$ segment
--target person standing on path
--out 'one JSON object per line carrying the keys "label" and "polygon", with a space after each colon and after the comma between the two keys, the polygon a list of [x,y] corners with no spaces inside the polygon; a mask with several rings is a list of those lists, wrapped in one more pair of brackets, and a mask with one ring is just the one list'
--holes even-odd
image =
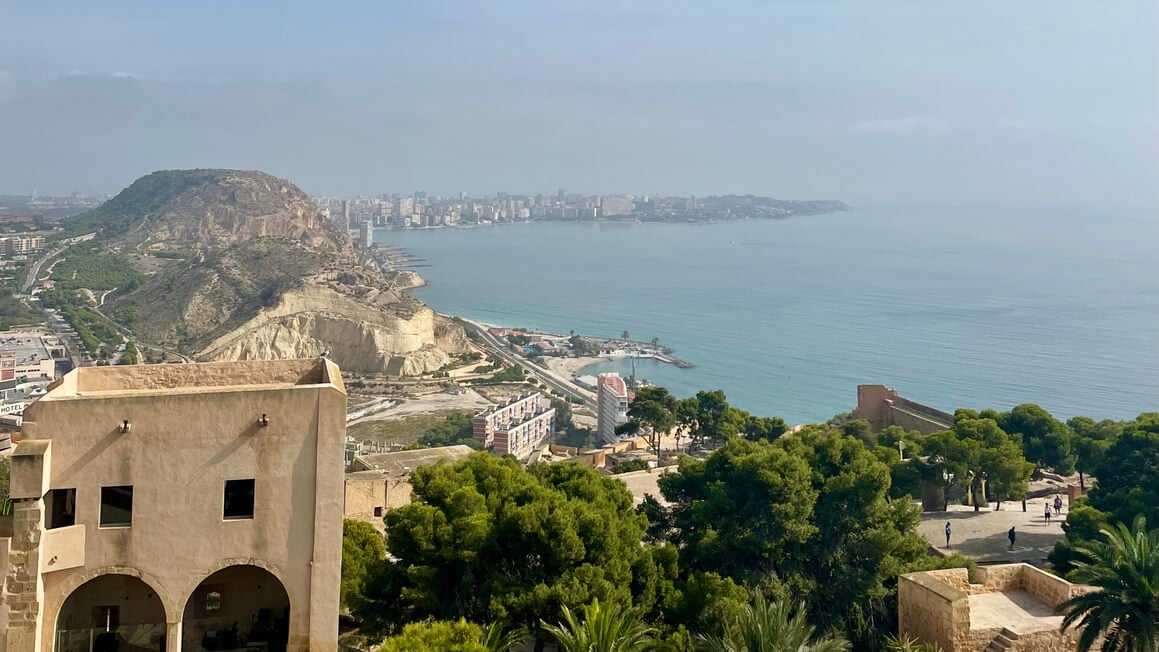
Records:
{"label": "person standing on path", "polygon": [[1054,501],[1054,510],[1056,516],[1061,516],[1061,510],[1063,503],[1060,495],[1056,494]]}
{"label": "person standing on path", "polygon": [[1013,550],[1015,545],[1016,537],[1015,528],[1013,525],[1008,532],[1009,546],[1009,550]]}
{"label": "person standing on path", "polygon": [[1051,507],[1049,503],[1044,503],[1044,520],[1046,524],[1049,524],[1051,519]]}
{"label": "person standing on path", "polygon": [[951,532],[951,524],[948,520],[945,525],[946,548],[950,548]]}

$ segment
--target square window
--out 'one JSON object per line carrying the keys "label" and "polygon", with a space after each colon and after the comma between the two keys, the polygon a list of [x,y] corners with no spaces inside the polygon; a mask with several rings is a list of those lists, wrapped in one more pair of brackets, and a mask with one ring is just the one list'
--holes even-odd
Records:
{"label": "square window", "polygon": [[76,489],[52,489],[45,495],[46,529],[52,529],[71,526],[75,524],[75,513]]}
{"label": "square window", "polygon": [[253,519],[254,513],[255,479],[239,479],[237,480],[227,480],[225,484],[223,518],[228,520],[237,519]]}
{"label": "square window", "polygon": [[373,512],[375,517],[382,517],[383,513],[383,507],[379,506],[375,506],[377,507],[374,507]]}
{"label": "square window", "polygon": [[101,488],[101,501],[99,523],[100,527],[131,527],[133,502],[133,486],[111,486]]}

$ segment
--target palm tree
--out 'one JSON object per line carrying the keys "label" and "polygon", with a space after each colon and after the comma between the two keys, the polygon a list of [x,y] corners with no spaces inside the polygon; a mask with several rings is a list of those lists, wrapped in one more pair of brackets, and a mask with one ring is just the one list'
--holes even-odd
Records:
{"label": "palm tree", "polygon": [[923,643],[907,635],[895,636],[891,635],[886,637],[886,649],[890,652],[941,652],[941,649],[933,644]]}
{"label": "palm tree", "polygon": [[814,627],[807,622],[803,611],[787,601],[767,602],[762,594],[756,592],[752,605],[745,605],[736,623],[726,624],[724,637],[701,637],[697,649],[707,652],[835,652],[849,650],[849,644],[838,636],[817,635]]}
{"label": "palm tree", "polygon": [[598,599],[583,608],[583,619],[577,619],[567,606],[563,607],[564,622],[556,625],[550,625],[541,621],[541,626],[555,644],[560,652],[631,652],[664,649],[653,637],[656,632],[641,621],[634,611],[613,607],[601,606]]}
{"label": "palm tree", "polygon": [[505,633],[501,624],[497,623],[493,623],[484,630],[483,640],[481,642],[487,652],[509,652],[517,645],[521,644],[526,638],[525,632],[518,630],[513,630]]}
{"label": "palm tree", "polygon": [[1159,652],[1159,530],[1147,533],[1145,517],[1138,516],[1129,530],[1123,523],[1100,531],[1108,542],[1074,546],[1078,556],[1091,561],[1073,561],[1076,568],[1072,576],[1075,581],[1090,585],[1101,590],[1073,597],[1059,605],[1059,611],[1066,614],[1061,627],[1063,631],[1075,626],[1082,628],[1078,648],[1079,652],[1089,652],[1102,637],[1101,651],[1106,652]]}

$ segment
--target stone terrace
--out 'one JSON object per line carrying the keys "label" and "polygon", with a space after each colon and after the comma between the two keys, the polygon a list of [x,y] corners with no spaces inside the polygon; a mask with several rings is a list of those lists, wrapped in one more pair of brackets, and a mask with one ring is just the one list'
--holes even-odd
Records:
{"label": "stone terrace", "polygon": [[899,632],[937,646],[945,652],[973,652],[1011,650],[1022,652],[1070,652],[1075,649],[1078,631],[1059,632],[1063,617],[1056,614],[1056,607],[1069,598],[1094,589],[1070,583],[1027,564],[1009,564],[977,568],[977,583],[970,583],[966,569],[953,569],[906,574],[899,578]]}

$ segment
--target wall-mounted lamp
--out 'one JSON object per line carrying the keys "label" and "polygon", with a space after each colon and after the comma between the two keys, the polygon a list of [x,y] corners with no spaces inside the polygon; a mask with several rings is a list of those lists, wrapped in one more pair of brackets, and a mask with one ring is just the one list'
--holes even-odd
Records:
{"label": "wall-mounted lamp", "polygon": [[266,413],[262,413],[261,417],[258,420],[258,424],[263,427],[264,427],[269,425],[269,421],[268,417]]}
{"label": "wall-mounted lamp", "polygon": [[119,430],[123,433],[129,433],[131,430],[131,423],[127,420],[123,420]]}

